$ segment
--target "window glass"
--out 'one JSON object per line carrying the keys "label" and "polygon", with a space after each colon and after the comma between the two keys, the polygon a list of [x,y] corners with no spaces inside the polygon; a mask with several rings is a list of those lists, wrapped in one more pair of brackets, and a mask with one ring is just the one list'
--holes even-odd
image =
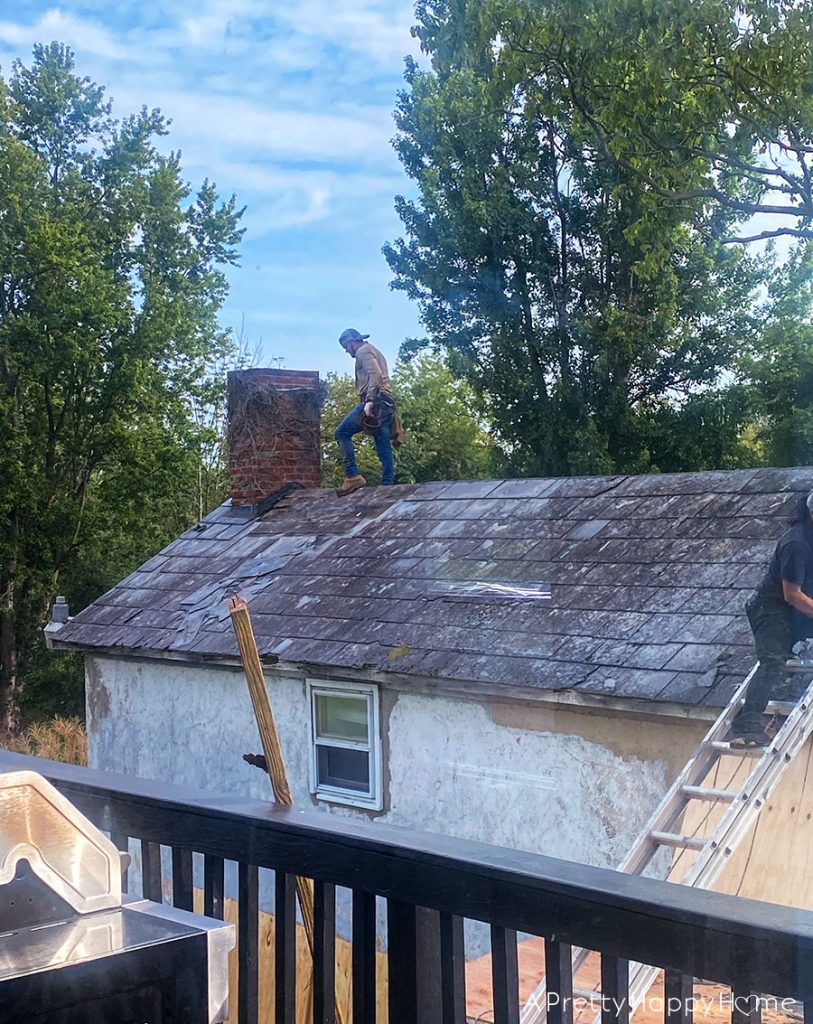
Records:
{"label": "window glass", "polygon": [[381,770],[380,762],[381,754],[378,720],[378,690],[368,685],[347,686],[331,682],[309,682],[311,721],[310,783],[312,792],[325,801],[359,806],[380,808],[382,803]]}
{"label": "window glass", "polygon": [[367,793],[369,789],[369,755],[367,751],[320,745],[317,748],[318,784]]}
{"label": "window glass", "polygon": [[319,738],[328,738],[365,743],[369,741],[368,718],[368,702],[365,697],[315,694],[316,710],[316,733]]}

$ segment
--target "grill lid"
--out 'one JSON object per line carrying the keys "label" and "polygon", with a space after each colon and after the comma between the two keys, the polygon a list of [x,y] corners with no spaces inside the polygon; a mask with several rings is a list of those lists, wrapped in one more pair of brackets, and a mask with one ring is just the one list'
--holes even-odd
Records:
{"label": "grill lid", "polygon": [[26,862],[30,870],[58,900],[67,903],[75,913],[86,914],[122,906],[121,876],[122,866],[120,853],[109,839],[82,815],[46,779],[31,771],[0,774],[0,886],[13,888],[7,892],[4,887],[4,903],[11,899],[10,891],[24,888],[34,893],[33,904],[40,903],[43,890],[27,880]]}

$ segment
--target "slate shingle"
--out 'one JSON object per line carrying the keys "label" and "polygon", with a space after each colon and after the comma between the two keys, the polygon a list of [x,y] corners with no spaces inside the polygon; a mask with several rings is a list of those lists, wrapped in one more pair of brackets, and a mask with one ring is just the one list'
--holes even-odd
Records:
{"label": "slate shingle", "polygon": [[[761,575],[798,493],[813,487],[813,468],[625,477],[451,482],[367,489],[338,500],[333,491],[297,491],[258,521],[240,518],[225,504],[208,516],[202,529],[192,528],[62,628],[58,643],[77,647],[235,657],[236,649],[224,601],[237,588],[249,599],[261,655],[305,664],[315,671],[373,669],[500,689],[574,689],[590,695],[715,706],[726,701],[755,660],[742,604]],[[452,584],[495,581],[550,585],[550,602],[447,591]]]}

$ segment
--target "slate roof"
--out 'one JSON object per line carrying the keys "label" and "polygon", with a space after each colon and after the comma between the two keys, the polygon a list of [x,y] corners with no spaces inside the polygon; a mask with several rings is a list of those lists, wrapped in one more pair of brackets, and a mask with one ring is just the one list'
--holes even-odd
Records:
{"label": "slate roof", "polygon": [[[813,467],[645,476],[457,482],[366,489],[340,499],[331,491],[297,491],[258,520],[242,521],[224,504],[74,618],[58,633],[58,646],[136,654],[170,652],[176,657],[235,657],[237,652],[226,607],[227,594],[239,591],[248,599],[261,657],[286,663],[434,678],[516,691],[543,690],[694,705],[722,706],[754,660],[743,602],[765,567],[797,492],[813,488]],[[491,580],[550,584],[550,602],[450,594],[456,582]]]}

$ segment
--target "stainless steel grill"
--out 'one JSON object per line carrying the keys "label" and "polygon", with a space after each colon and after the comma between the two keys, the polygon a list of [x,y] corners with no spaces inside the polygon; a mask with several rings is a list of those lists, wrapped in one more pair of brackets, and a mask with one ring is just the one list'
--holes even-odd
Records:
{"label": "stainless steel grill", "polygon": [[122,853],[45,779],[31,771],[0,774],[0,1020],[5,1024],[171,1024],[214,1024],[228,1019],[228,953],[234,945],[234,926],[145,900],[122,903]]}

